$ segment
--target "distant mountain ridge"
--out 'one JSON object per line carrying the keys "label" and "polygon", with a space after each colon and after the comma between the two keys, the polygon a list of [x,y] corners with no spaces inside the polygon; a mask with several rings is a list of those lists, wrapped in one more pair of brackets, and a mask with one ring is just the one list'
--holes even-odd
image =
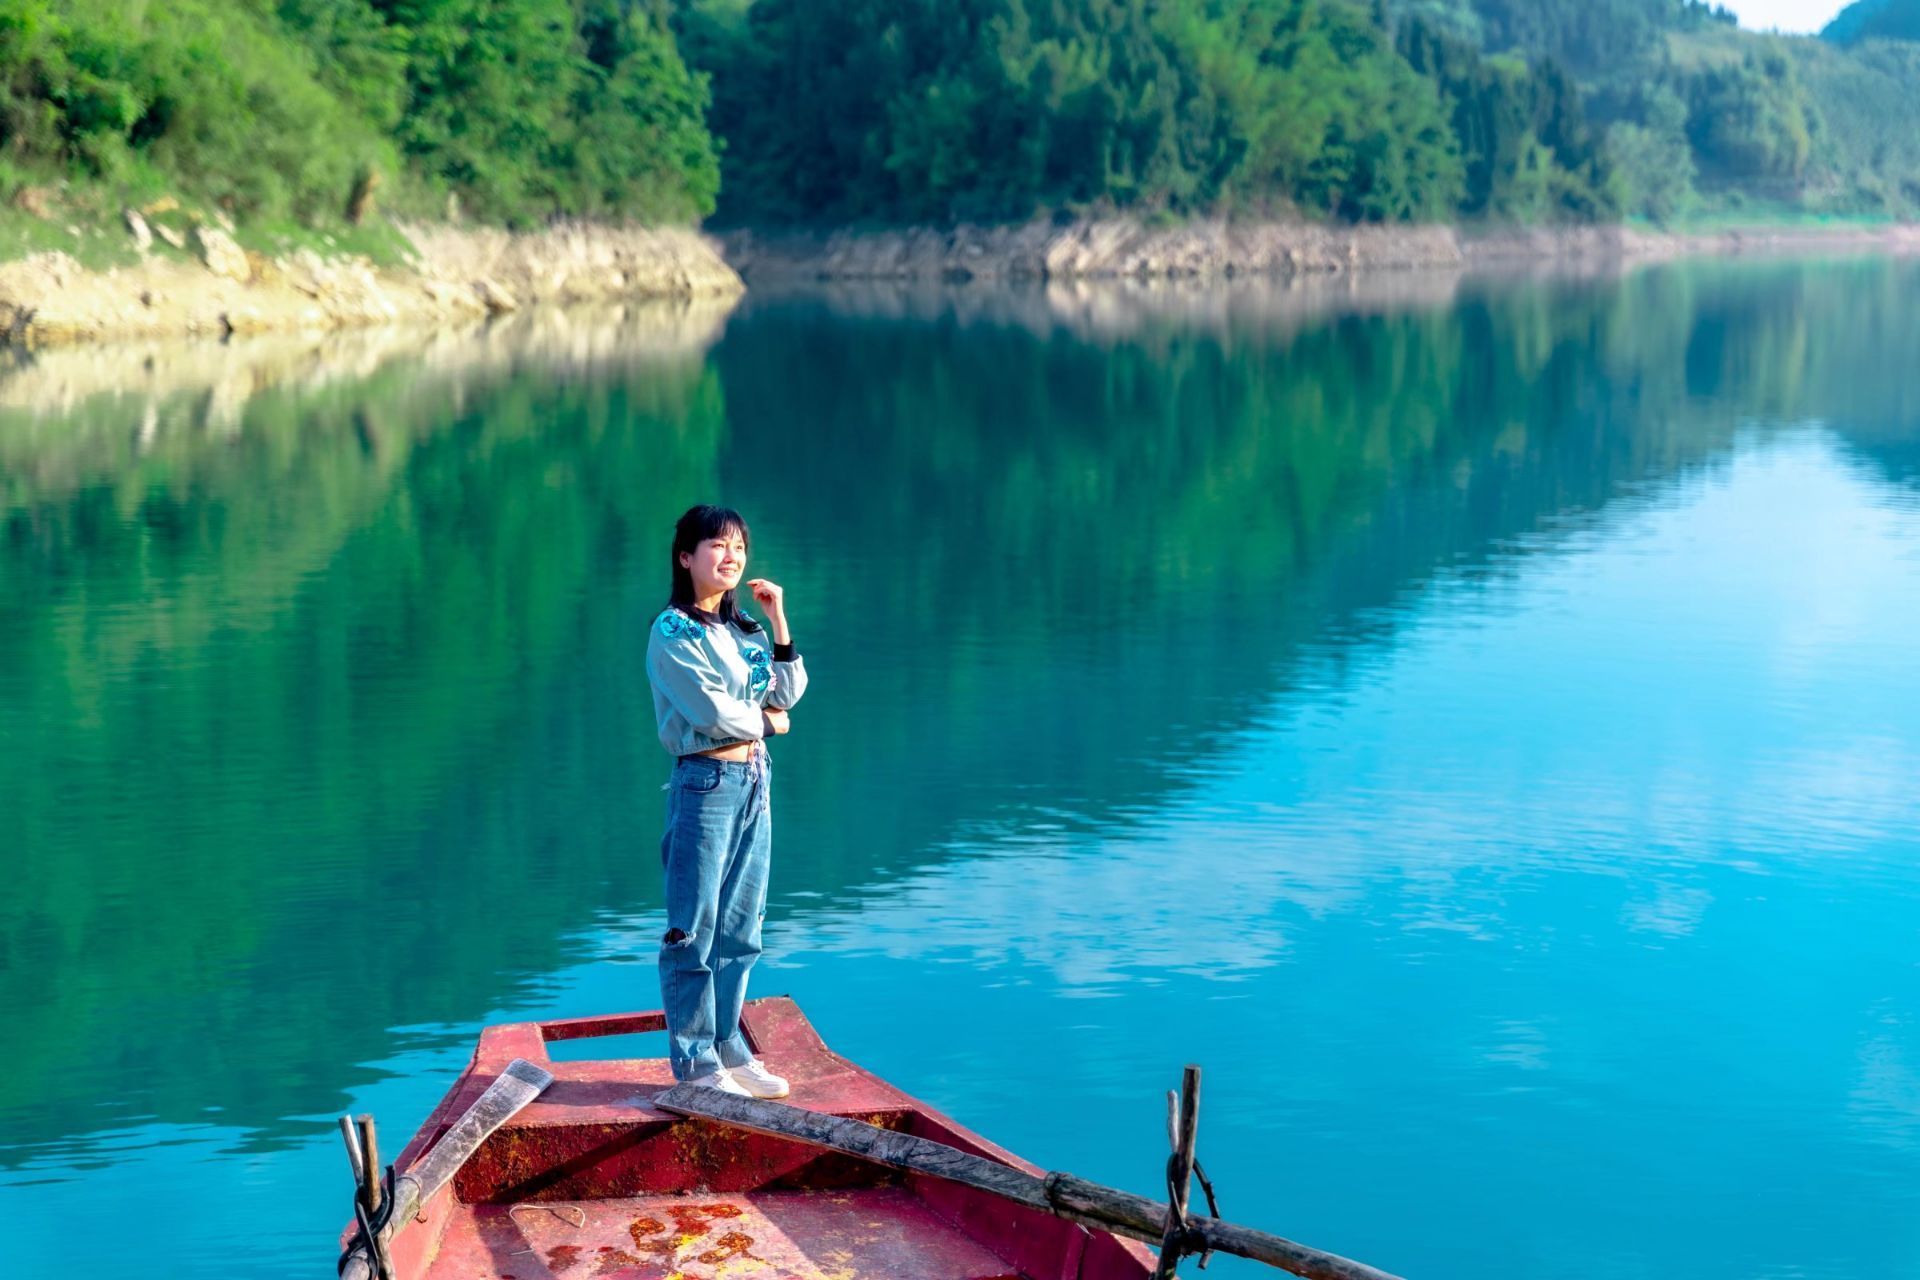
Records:
{"label": "distant mountain ridge", "polygon": [[1822,39],[1838,45],[1848,46],[1873,38],[1920,41],[1920,0],[1856,0],[1835,17],[1820,33]]}

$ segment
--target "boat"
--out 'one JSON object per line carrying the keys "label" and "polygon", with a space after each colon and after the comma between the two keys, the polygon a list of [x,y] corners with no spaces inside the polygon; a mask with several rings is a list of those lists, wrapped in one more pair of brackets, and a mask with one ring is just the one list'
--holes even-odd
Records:
{"label": "boat", "polygon": [[383,1176],[371,1118],[341,1119],[356,1184],[355,1221],[342,1236],[341,1276],[359,1280],[746,1280],[1139,1280],[1172,1273],[1182,1254],[1216,1249],[1276,1258],[1296,1274],[1339,1280],[1393,1280],[1370,1268],[1185,1210],[1198,1108],[1198,1070],[1188,1068],[1184,1122],[1173,1107],[1169,1202],[1156,1202],[1061,1174],[1048,1174],[833,1051],[789,997],[749,1001],[742,1022],[754,1051],[792,1083],[789,1098],[772,1103],[675,1083],[666,1059],[553,1060],[547,1047],[558,1042],[664,1031],[660,1011],[486,1026],[469,1064]]}

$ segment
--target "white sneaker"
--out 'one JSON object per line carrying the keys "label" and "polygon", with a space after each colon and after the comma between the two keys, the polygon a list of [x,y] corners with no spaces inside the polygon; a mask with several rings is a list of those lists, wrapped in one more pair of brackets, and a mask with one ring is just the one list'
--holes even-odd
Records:
{"label": "white sneaker", "polygon": [[714,1089],[720,1092],[736,1096],[749,1097],[755,1096],[733,1079],[729,1071],[723,1068],[716,1072],[688,1079],[682,1083],[694,1086]]}
{"label": "white sneaker", "polygon": [[761,1099],[774,1099],[786,1097],[789,1092],[789,1081],[769,1072],[761,1061],[756,1058],[744,1065],[726,1069],[735,1087],[752,1096]]}

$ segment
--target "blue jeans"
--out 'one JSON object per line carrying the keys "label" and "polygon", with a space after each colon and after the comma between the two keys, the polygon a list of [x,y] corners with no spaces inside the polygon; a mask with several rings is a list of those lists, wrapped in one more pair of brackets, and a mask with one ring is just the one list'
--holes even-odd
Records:
{"label": "blue jeans", "polygon": [[682,758],[673,770],[662,851],[668,928],[659,953],[659,974],[674,1076],[681,1081],[747,1063],[753,1055],[739,1026],[749,973],[760,954],[770,856],[769,771],[763,747],[750,762],[733,762],[698,756]]}

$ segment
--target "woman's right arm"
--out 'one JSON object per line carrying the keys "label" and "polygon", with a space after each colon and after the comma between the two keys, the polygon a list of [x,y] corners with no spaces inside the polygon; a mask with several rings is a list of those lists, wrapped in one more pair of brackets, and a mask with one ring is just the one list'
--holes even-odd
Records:
{"label": "woman's right arm", "polygon": [[763,739],[769,726],[759,706],[730,695],[720,672],[708,658],[702,642],[687,636],[665,637],[656,626],[651,632],[647,653],[648,672],[653,684],[695,729],[713,739]]}

